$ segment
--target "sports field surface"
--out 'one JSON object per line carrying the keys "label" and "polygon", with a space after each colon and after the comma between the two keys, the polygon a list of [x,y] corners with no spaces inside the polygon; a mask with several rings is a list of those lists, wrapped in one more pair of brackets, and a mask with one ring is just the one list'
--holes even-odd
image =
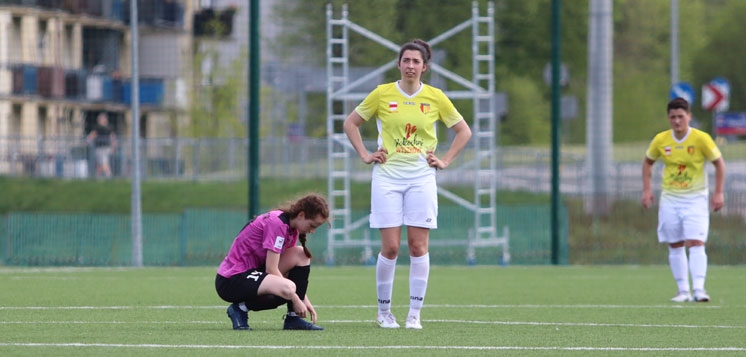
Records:
{"label": "sports field surface", "polygon": [[[373,267],[313,267],[309,292],[325,331],[282,331],[284,309],[248,313],[252,331],[233,331],[225,312],[227,305],[214,292],[215,267],[163,268],[0,268],[0,356],[214,356],[261,355],[344,356],[356,355],[447,356],[549,356],[566,355],[611,356],[617,355],[684,356],[746,355],[746,266],[710,266],[706,285],[713,301],[706,303],[669,303],[676,289],[667,265],[655,266],[433,266],[422,316],[423,330],[382,329],[375,326],[376,304]],[[408,266],[398,266],[394,288],[393,311],[402,326],[408,310]]]}

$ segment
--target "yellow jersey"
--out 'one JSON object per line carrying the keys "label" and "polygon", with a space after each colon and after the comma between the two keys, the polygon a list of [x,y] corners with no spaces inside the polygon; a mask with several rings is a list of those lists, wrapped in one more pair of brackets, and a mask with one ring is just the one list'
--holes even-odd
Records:
{"label": "yellow jersey", "polygon": [[665,165],[662,180],[662,193],[685,197],[694,194],[700,194],[708,190],[707,174],[705,170],[705,163],[714,161],[723,156],[709,134],[695,128],[690,128],[689,133],[681,140],[676,139],[672,130],[663,131],[655,136],[646,152],[646,157],[654,161],[661,158]]}
{"label": "yellow jersey", "polygon": [[379,174],[395,179],[414,179],[433,174],[434,169],[429,166],[426,160],[426,151],[435,150],[438,144],[436,128],[437,121],[441,121],[449,128],[464,119],[450,100],[441,90],[422,83],[419,91],[410,96],[400,89],[397,81],[377,86],[354,110],[365,120],[376,118],[378,131],[378,146],[385,148],[388,154],[386,163],[376,165]]}

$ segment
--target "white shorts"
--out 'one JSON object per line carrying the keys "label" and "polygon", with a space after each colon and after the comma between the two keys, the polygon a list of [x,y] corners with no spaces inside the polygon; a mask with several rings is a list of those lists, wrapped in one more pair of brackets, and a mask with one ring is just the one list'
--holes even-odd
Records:
{"label": "white shorts", "polygon": [[706,242],[708,238],[709,222],[709,211],[708,196],[705,194],[684,200],[661,197],[658,214],[658,226],[657,230],[659,243],[675,243],[687,240],[695,240]]}
{"label": "white shorts", "polygon": [[403,225],[433,229],[437,229],[438,200],[437,193],[437,186],[435,176],[431,176],[411,182],[394,182],[379,178],[373,175],[371,186],[371,205],[370,228],[383,228],[398,227]]}
{"label": "white shorts", "polygon": [[96,160],[99,166],[100,165],[108,165],[109,163],[109,159],[111,152],[111,148],[107,146],[103,147],[96,147],[95,150]]}

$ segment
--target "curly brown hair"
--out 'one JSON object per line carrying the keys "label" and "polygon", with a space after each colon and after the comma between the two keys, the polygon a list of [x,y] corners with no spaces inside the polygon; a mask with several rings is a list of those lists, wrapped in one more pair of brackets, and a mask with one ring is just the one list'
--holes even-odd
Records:
{"label": "curly brown hair", "polygon": [[[327,221],[330,215],[328,203],[323,196],[313,193],[304,196],[295,201],[293,201],[278,209],[285,213],[292,219],[298,216],[302,211],[306,218],[312,219],[319,216],[323,217]],[[301,233],[299,236],[299,240],[304,250],[305,255],[311,259],[312,255],[310,251],[306,246],[307,237],[305,233]]]}

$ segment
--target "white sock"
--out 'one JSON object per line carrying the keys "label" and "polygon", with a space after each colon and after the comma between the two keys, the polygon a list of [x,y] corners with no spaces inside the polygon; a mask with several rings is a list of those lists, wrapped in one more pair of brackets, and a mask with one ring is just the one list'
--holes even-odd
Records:
{"label": "white sock", "polygon": [[249,311],[245,304],[245,302],[240,302],[238,305],[240,309],[241,310],[245,312],[248,312]]}
{"label": "white sock", "polygon": [[397,258],[392,259],[388,259],[384,257],[379,253],[376,266],[376,283],[378,303],[378,308],[379,314],[390,312],[392,294]]}
{"label": "white sock", "polygon": [[683,246],[676,248],[669,247],[669,264],[678,288],[678,292],[689,292],[690,288],[688,276],[688,263],[685,249]]}
{"label": "white sock", "polygon": [[410,293],[410,309],[408,315],[416,316],[419,318],[421,309],[424,303],[428,283],[429,271],[430,267],[429,252],[424,255],[419,257],[410,257],[410,275],[409,279]]}
{"label": "white sock", "polygon": [[707,269],[707,263],[708,259],[705,250],[705,246],[694,246],[689,248],[689,268],[692,279],[692,284],[693,290],[704,290],[705,281]]}

